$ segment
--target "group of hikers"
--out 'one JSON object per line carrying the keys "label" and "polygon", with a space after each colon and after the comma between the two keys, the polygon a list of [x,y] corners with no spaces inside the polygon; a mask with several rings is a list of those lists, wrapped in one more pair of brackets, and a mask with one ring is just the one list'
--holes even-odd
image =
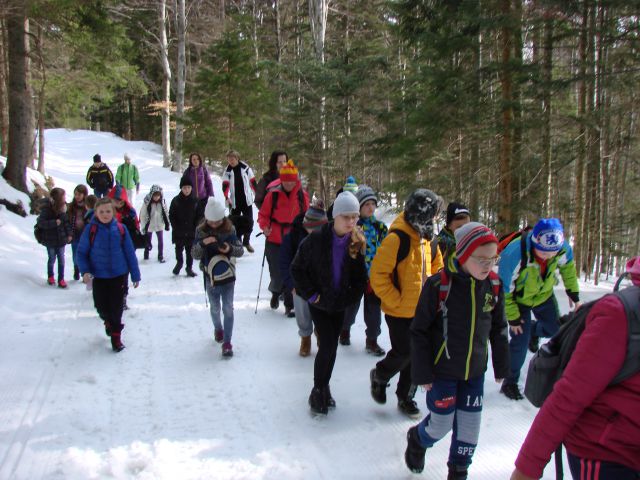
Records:
{"label": "group of hikers", "polygon": [[[309,407],[313,415],[325,415],[337,406],[330,385],[339,346],[351,345],[351,330],[362,302],[366,337],[364,351],[380,359],[370,371],[370,393],[375,403],[386,404],[388,383],[397,375],[397,409],[411,419],[422,416],[414,397],[419,387],[426,392],[427,415],[407,432],[405,463],[413,473],[423,472],[427,450],[452,431],[447,479],[465,479],[478,443],[488,357],[492,359],[494,377],[504,395],[515,402],[524,399],[518,382],[527,351],[537,352],[540,338],[551,337],[560,329],[560,314],[554,290],[560,276],[573,310],[582,307],[572,249],[559,219],[545,218],[500,240],[490,228],[472,220],[472,212],[462,203],[452,202],[446,207],[445,226],[436,234],[436,224],[443,208],[443,199],[431,190],[419,187],[408,196],[399,215],[388,226],[374,216],[379,203],[375,190],[349,176],[329,208],[304,190],[297,167],[284,151],[273,151],[268,170],[257,183],[252,170],[236,151],[230,149],[222,176],[223,200],[215,197],[210,176],[199,154],[193,152],[180,182],[180,191],[167,210],[161,185],[153,185],[143,203],[139,219],[129,199],[140,187],[138,171],[116,174],[116,183],[97,180],[111,173],[97,154],[86,180],[94,190],[93,199],[84,184],[75,188],[73,201],[66,207],[64,190],[55,187],[37,222],[47,232],[48,282],[55,286],[53,267],[58,258],[58,286],[64,288],[64,245],[72,243],[75,278],[92,285],[95,305],[116,352],[125,348],[120,339],[129,275],[135,289],[141,280],[135,248],[144,248],[144,259],[149,259],[153,231],[157,237],[158,261],[163,262],[163,231],[171,229],[176,251],[175,276],[181,271],[186,253],[186,275],[194,278],[193,259],[200,261],[216,342],[222,344],[222,356],[232,357],[233,303],[237,258],[254,250],[250,242],[253,229],[253,204],[258,208],[257,222],[265,239],[264,253],[269,271],[270,308],[277,310],[283,302],[285,315],[296,318],[300,339],[299,356],[310,356],[314,332],[317,345]],[[631,332],[627,330],[627,313],[616,297],[606,296],[590,309],[583,334],[565,374],[537,416],[518,457],[512,479],[539,478],[553,451],[563,442],[568,451],[571,472],[575,479],[640,479],[640,374],[636,372],[619,384],[608,385],[620,368]],[[383,312],[391,346],[388,352],[378,345]],[[634,284],[640,285],[640,262],[634,259],[627,266]]]}

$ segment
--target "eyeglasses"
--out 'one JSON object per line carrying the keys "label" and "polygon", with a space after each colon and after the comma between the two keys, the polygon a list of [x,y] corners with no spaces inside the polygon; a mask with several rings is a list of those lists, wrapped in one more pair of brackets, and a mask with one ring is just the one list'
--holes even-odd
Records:
{"label": "eyeglasses", "polygon": [[471,254],[470,258],[471,258],[479,265],[485,267],[490,267],[496,264],[497,264],[500,259],[500,256],[492,257],[493,258],[477,257]]}

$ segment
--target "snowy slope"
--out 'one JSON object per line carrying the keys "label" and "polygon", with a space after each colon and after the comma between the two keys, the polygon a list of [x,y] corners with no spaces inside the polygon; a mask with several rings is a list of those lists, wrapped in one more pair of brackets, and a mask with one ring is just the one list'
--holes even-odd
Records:
{"label": "snowy slope", "polygon": [[[130,294],[123,339],[127,347],[120,355],[112,353],[87,291],[81,283],[72,281],[66,291],[45,285],[46,251],[33,240],[34,216],[23,219],[0,210],[0,288],[2,292],[0,350],[0,479],[300,479],[417,478],[404,467],[405,431],[414,423],[397,412],[391,383],[388,405],[376,405],[369,395],[368,372],[378,360],[364,353],[364,325],[361,314],[352,330],[352,346],[340,347],[331,387],[338,406],[327,418],[315,419],[309,415],[307,401],[312,384],[313,358],[298,357],[299,338],[295,321],[269,309],[266,270],[258,313],[254,314],[264,243],[262,237],[253,241],[257,251],[239,259],[235,299],[234,358],[223,361],[219,346],[212,341],[213,329],[205,301],[201,277],[172,276],[174,256],[169,240],[165,242],[166,264],[141,260],[142,286]],[[69,193],[82,181],[96,151],[114,171],[127,151],[141,171],[143,193],[155,182],[163,186],[168,202],[178,191],[179,175],[162,168],[160,147],[146,142],[128,142],[105,132],[50,130],[46,133],[47,173]],[[507,478],[536,409],[526,402],[511,402],[499,394],[490,371],[487,376],[481,436],[470,477],[476,479]],[[424,478],[445,479],[448,439],[428,451]],[[586,298],[601,296],[603,289],[587,288]],[[380,344],[389,349],[387,329],[384,324]],[[70,247],[67,251],[67,277],[72,277]],[[558,291],[562,309],[567,310],[566,295]],[[425,410],[424,394],[420,393],[419,406]],[[544,478],[555,478],[552,465]],[[219,175],[215,175],[216,193],[220,191]]]}

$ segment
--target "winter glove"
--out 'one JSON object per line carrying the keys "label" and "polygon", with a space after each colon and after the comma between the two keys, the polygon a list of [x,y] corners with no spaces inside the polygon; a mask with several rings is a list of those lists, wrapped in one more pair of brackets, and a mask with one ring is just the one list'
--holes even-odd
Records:
{"label": "winter glove", "polygon": [[352,259],[356,259],[358,254],[359,253],[363,255],[365,254],[366,244],[366,240],[363,232],[359,227],[355,227],[351,234],[351,240],[349,246],[349,254]]}

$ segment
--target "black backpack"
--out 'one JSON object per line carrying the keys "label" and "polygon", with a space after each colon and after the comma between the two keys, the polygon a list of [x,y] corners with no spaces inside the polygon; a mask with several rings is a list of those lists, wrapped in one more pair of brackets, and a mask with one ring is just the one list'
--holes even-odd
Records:
{"label": "black backpack", "polygon": [[[389,234],[396,234],[400,241],[399,247],[397,252],[392,281],[396,289],[400,289],[397,269],[399,264],[408,256],[410,248],[410,239],[409,234],[402,230],[395,228],[389,231]],[[431,247],[431,262],[433,262],[437,256],[438,248],[438,240],[435,236],[430,243]]]}
{"label": "black backpack", "polygon": [[[585,319],[593,306],[598,300],[583,305],[577,312],[573,312],[563,317],[564,321],[559,330],[546,344],[542,345],[530,361],[524,391],[526,397],[535,407],[541,407],[543,403],[551,393],[554,385],[561,377],[569,362],[585,326]],[[640,287],[632,286],[611,294],[618,297],[623,304],[628,322],[628,338],[627,352],[623,366],[609,385],[618,384],[640,371]]]}
{"label": "black backpack", "polygon": [[42,245],[45,245],[44,241],[45,237],[44,232],[44,228],[43,228],[36,223],[34,226],[34,236],[37,242]]}

